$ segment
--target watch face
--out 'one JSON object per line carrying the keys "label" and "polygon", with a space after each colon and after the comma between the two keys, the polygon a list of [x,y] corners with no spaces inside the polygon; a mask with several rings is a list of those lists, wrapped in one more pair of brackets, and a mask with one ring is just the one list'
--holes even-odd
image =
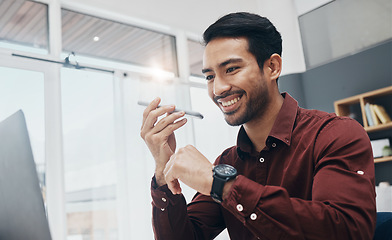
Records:
{"label": "watch face", "polygon": [[235,176],[237,174],[237,170],[233,167],[229,165],[225,164],[220,164],[215,167],[215,172],[220,175],[220,176],[225,177]]}

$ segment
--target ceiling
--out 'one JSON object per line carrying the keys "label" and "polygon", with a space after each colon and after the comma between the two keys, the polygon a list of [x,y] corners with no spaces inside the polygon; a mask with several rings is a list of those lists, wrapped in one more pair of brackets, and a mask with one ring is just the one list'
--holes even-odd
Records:
{"label": "ceiling", "polygon": [[48,48],[48,43],[47,20],[46,18],[47,10],[46,5],[27,1],[0,0],[0,40],[25,44],[28,44],[34,47],[43,48]]}

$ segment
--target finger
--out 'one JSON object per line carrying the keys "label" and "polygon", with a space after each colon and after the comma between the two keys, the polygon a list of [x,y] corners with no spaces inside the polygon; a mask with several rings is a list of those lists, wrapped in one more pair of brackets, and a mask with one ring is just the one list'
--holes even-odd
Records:
{"label": "finger", "polygon": [[184,124],[186,123],[186,120],[180,119],[182,120],[176,121],[177,120],[185,115],[185,112],[181,111],[183,112],[178,112],[172,113],[165,117],[161,119],[155,124],[153,132],[156,133],[160,132],[167,128],[170,130],[166,133],[169,135]]}
{"label": "finger", "polygon": [[[173,115],[171,115],[160,120],[154,126],[154,123],[150,123],[153,124],[149,126],[149,118],[147,118],[146,122],[142,127],[141,132],[141,136],[145,141],[147,137],[148,138],[161,139],[166,139],[176,130],[182,126],[188,121],[186,120],[180,120],[176,122],[175,121],[179,118],[185,115],[185,113],[173,113]],[[157,118],[156,118],[152,121],[156,121]]]}
{"label": "finger", "polygon": [[[143,113],[143,121],[142,119],[143,124],[143,126],[149,116],[151,115],[150,113],[155,110],[158,109],[160,109],[159,106],[161,99],[158,97],[151,101],[150,103],[145,109]],[[158,111],[159,116],[166,112],[165,111],[165,109],[164,107],[163,111]],[[169,104],[169,108],[175,108],[173,107],[175,106],[170,106]],[[167,112],[172,112],[172,110],[171,109]]]}
{"label": "finger", "polygon": [[164,115],[166,113],[172,112],[175,108],[175,106],[173,105],[168,105],[170,106],[165,106],[157,108],[152,110],[146,109],[144,113],[145,117],[144,121],[142,124],[141,130],[142,134],[151,131],[151,129],[153,129],[155,124],[160,116]]}
{"label": "finger", "polygon": [[145,109],[143,113],[143,123],[144,123],[148,115],[152,110],[157,108],[161,100],[158,96],[157,98],[154,99]]}
{"label": "finger", "polygon": [[150,102],[150,104],[144,109],[143,114],[143,118],[141,126],[141,132],[140,132],[143,139],[146,132],[146,120],[148,116],[149,116],[151,111],[157,108],[161,100],[158,96],[157,98]]}
{"label": "finger", "polygon": [[182,190],[180,186],[180,184],[178,180],[176,179],[170,182],[168,182],[168,187],[173,194],[181,194]]}
{"label": "finger", "polygon": [[180,194],[181,192],[181,188],[178,179],[175,174],[174,164],[176,156],[176,154],[173,154],[170,158],[170,159],[167,163],[163,172],[165,177],[165,180],[167,184],[170,191],[174,194]]}
{"label": "finger", "polygon": [[[159,139],[163,139],[161,138],[167,139],[171,136],[170,135],[174,134],[175,131],[183,126],[187,123],[187,119],[182,119],[168,126],[160,132],[152,135],[152,136],[156,136]],[[159,138],[158,136],[159,134]]]}
{"label": "finger", "polygon": [[174,111],[175,107],[174,105],[167,105],[157,108],[154,109],[149,112],[148,113],[145,120],[144,125],[145,126],[152,128],[155,124],[159,117],[165,114],[170,113]]}
{"label": "finger", "polygon": [[170,173],[167,175],[165,175],[165,179],[169,189],[173,194],[181,194],[182,188],[181,190],[180,184],[177,178],[174,178]]}

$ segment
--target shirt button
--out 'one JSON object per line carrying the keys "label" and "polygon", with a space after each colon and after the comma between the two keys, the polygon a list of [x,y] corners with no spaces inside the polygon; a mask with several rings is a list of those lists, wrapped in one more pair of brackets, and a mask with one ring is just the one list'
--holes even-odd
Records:
{"label": "shirt button", "polygon": [[252,220],[256,220],[257,219],[257,215],[254,213],[253,212],[250,216],[251,221]]}
{"label": "shirt button", "polygon": [[162,201],[165,202],[167,201],[167,199],[163,197],[162,196]]}
{"label": "shirt button", "polygon": [[364,175],[364,171],[359,170],[358,172],[357,170],[357,174]]}
{"label": "shirt button", "polygon": [[165,211],[165,209],[163,208],[161,208],[161,211]]}
{"label": "shirt button", "polygon": [[273,142],[271,146],[274,148],[276,147],[276,143],[274,141],[274,144]]}
{"label": "shirt button", "polygon": [[259,160],[262,164],[265,160],[264,158],[260,158]]}
{"label": "shirt button", "polygon": [[240,204],[239,203],[236,207],[238,211],[242,212],[243,210],[243,206]]}

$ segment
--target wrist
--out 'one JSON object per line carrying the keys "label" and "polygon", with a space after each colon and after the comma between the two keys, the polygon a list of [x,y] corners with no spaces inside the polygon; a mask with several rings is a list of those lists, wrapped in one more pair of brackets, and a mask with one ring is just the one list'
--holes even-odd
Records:
{"label": "wrist", "polygon": [[158,187],[162,186],[167,184],[165,178],[164,173],[163,175],[163,171],[155,171],[155,180]]}
{"label": "wrist", "polygon": [[224,199],[224,193],[227,198],[227,196],[230,191],[233,181],[236,177],[237,175],[237,171],[233,166],[225,164],[219,164],[213,168],[213,181],[211,190],[211,194],[212,199],[219,203],[221,203]]}
{"label": "wrist", "polygon": [[229,180],[229,181],[225,183],[223,190],[222,197],[223,200],[226,200],[229,195],[231,191],[232,186],[236,180],[238,178],[236,177],[235,179]]}

